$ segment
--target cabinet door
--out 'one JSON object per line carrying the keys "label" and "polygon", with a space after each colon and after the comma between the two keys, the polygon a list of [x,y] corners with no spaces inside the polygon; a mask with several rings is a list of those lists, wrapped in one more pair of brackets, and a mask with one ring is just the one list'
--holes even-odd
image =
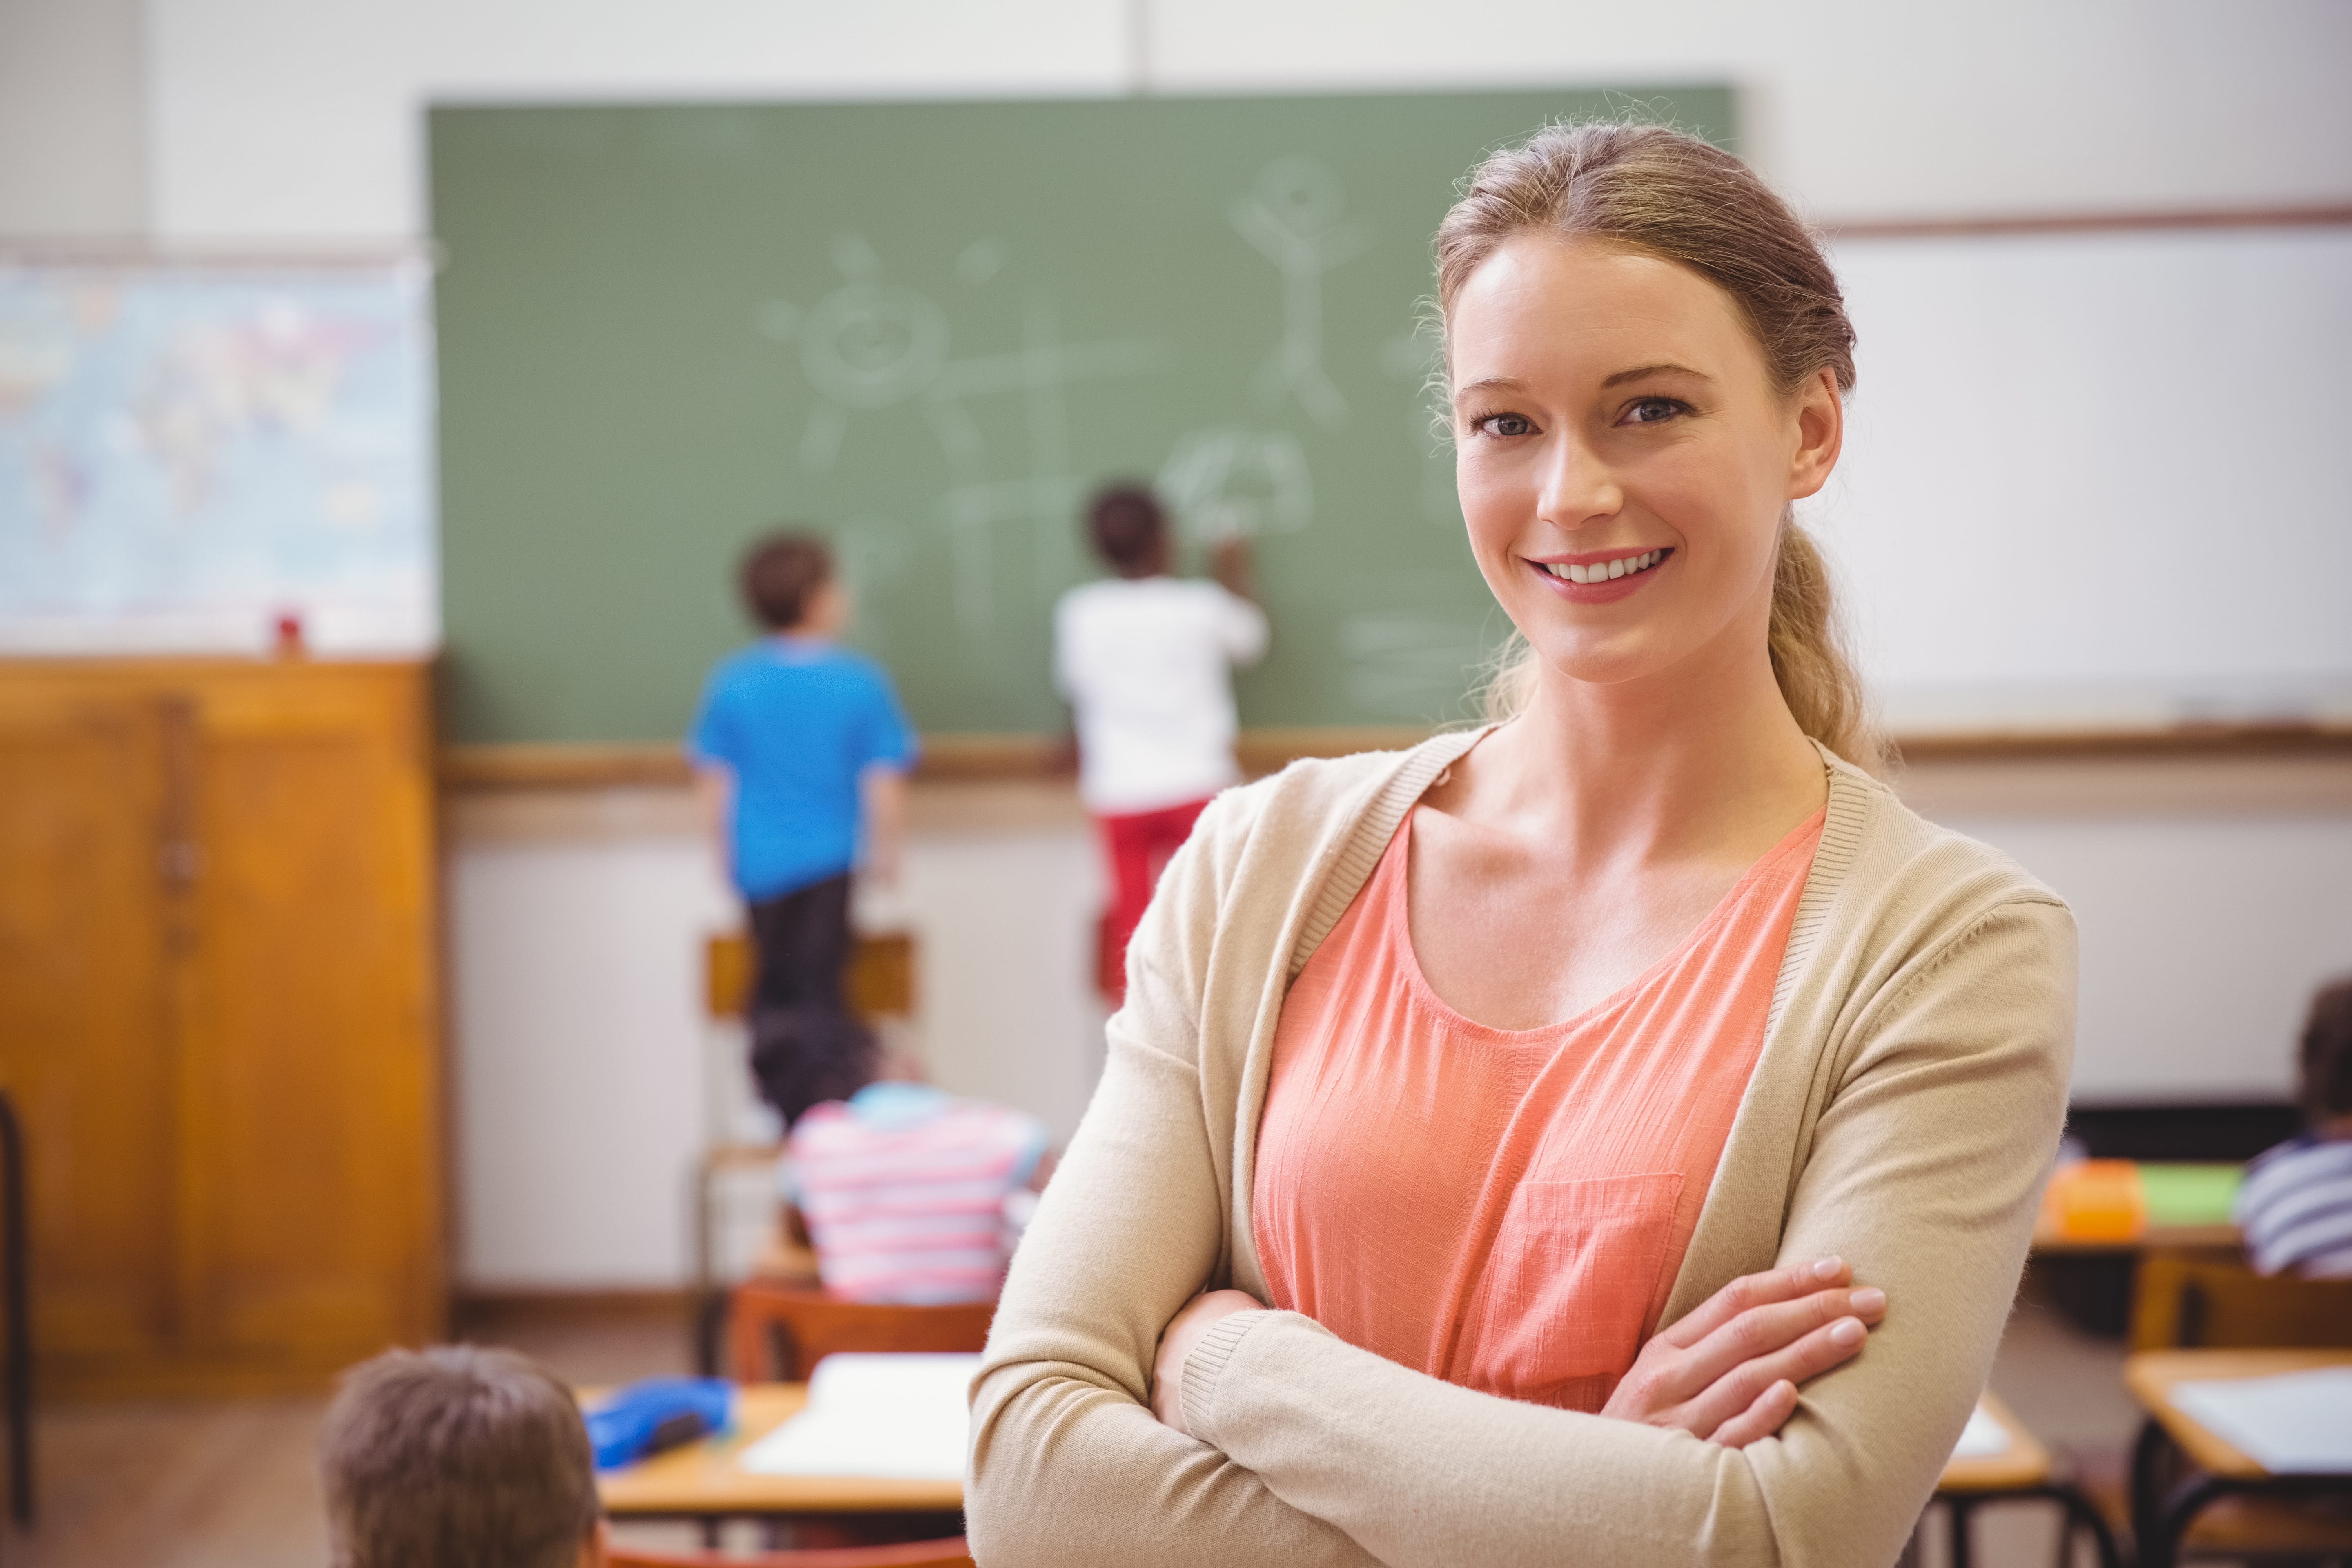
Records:
{"label": "cabinet door", "polygon": [[184,1022],[184,1300],[192,1347],[338,1359],[428,1332],[437,1318],[440,1289],[429,820],[421,682],[376,670],[320,668],[201,686],[195,809],[204,862],[194,889],[198,942]]}
{"label": "cabinet door", "polygon": [[15,1098],[27,1135],[36,1342],[46,1357],[98,1358],[158,1351],[173,1334],[171,1201],[174,1149],[173,1053],[166,989],[167,936],[162,883],[172,822],[165,797],[162,710],[153,700],[14,671],[0,673],[0,1080]]}

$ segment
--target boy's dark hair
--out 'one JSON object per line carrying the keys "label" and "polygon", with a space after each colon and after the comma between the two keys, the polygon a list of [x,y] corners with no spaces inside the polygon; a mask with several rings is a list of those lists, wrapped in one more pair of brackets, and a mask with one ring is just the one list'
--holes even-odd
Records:
{"label": "boy's dark hair", "polygon": [[600,1515],[591,1450],[581,1412],[566,1386],[534,1362],[511,1351],[443,1345],[418,1352],[392,1350],[349,1371],[324,1422],[319,1458],[337,1568],[572,1568]]}
{"label": "boy's dark hair", "polygon": [[1164,509],[1148,488],[1134,484],[1114,484],[1098,492],[1088,506],[1088,526],[1092,542],[1103,559],[1121,573],[1131,573],[1150,563],[1160,548],[1167,530]]}
{"label": "boy's dark hair", "polygon": [[2299,1045],[2299,1095],[2305,1116],[2314,1121],[2352,1115],[2352,976],[2325,985],[2314,997]]}
{"label": "boy's dark hair", "polygon": [[799,624],[805,616],[811,597],[834,577],[832,552],[824,539],[803,531],[780,531],[761,537],[746,552],[740,569],[740,584],[746,606],[760,625],[772,631],[786,630]]}
{"label": "boy's dark hair", "polygon": [[813,1105],[848,1098],[874,1080],[881,1066],[875,1036],[858,1020],[839,1007],[813,1005],[760,1007],[751,1015],[751,1069],[763,1099],[775,1108],[787,1129]]}

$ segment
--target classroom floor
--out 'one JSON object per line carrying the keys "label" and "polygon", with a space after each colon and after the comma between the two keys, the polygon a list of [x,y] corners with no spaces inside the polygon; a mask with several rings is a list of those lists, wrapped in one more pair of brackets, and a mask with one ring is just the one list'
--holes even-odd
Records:
{"label": "classroom floor", "polygon": [[[327,1555],[310,1453],[324,1399],[267,1399],[215,1402],[94,1404],[45,1409],[39,1419],[40,1525],[34,1534],[0,1534],[0,1565],[51,1568],[322,1568]],[[1993,1375],[1993,1387],[2023,1421],[2053,1445],[2073,1453],[2090,1479],[2116,1484],[2137,1417],[2120,1384],[2121,1345],[2081,1334],[2047,1309],[2027,1303],[2017,1310]],[[573,1383],[605,1383],[688,1370],[688,1335],[680,1311],[666,1304],[625,1304],[474,1315],[461,1323],[466,1338],[512,1346],[541,1358]],[[2014,1504],[1979,1516],[1978,1562],[1987,1564],[2053,1562],[2056,1537],[2047,1508]],[[694,1543],[684,1526],[635,1526],[631,1535],[679,1548]],[[1927,1531],[1919,1568],[1946,1568],[1938,1531]]]}

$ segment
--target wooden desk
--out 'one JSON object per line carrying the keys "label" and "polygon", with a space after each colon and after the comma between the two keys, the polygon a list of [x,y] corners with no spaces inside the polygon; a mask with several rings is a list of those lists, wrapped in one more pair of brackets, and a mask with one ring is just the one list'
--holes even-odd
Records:
{"label": "wooden desk", "polygon": [[[607,1513],[614,1517],[716,1518],[724,1517],[951,1511],[962,1508],[961,1482],[760,1475],[743,1470],[736,1461],[741,1449],[798,1412],[807,1400],[804,1384],[761,1384],[742,1385],[736,1393],[734,1432],[666,1451],[635,1464],[599,1474],[599,1493]],[[604,1391],[582,1391],[583,1405]]]}
{"label": "wooden desk", "polygon": [[2035,1254],[2083,1255],[2093,1254],[2136,1254],[2157,1249],[2185,1250],[2219,1249],[2235,1253],[2242,1247],[2239,1227],[2227,1224],[2190,1226],[2148,1226],[2128,1238],[2082,1239],[2069,1237],[2046,1222],[2037,1223],[2031,1247]]}
{"label": "wooden desk", "polygon": [[1979,1400],[1979,1406],[2002,1427],[2011,1446],[2001,1453],[1980,1457],[1955,1458],[1948,1461],[1938,1482],[1937,1492],[1976,1494],[2039,1487],[2049,1481],[2055,1468],[2049,1450],[2014,1417],[1996,1396],[1988,1392]]}
{"label": "wooden desk", "polygon": [[[2199,1513],[2222,1499],[2238,1495],[2266,1495],[2297,1500],[2326,1495],[2352,1496],[2352,1475],[2274,1475],[2174,1405],[2170,1393],[2180,1383],[2209,1379],[2254,1377],[2322,1367],[2352,1365],[2352,1350],[2337,1349],[2152,1350],[2129,1356],[2123,1370],[2126,1385],[2148,1415],[2133,1454],[2132,1506],[2144,1568],[2165,1568],[2175,1561],[2182,1540]],[[2188,1475],[2167,1480],[2168,1443],[2194,1468]]]}
{"label": "wooden desk", "polygon": [[2126,1385],[2137,1402],[2199,1468],[2216,1477],[2261,1478],[2270,1474],[2256,1462],[2178,1409],[2169,1400],[2172,1387],[2186,1381],[2252,1377],[2331,1366],[2352,1365],[2352,1350],[2242,1349],[2235,1350],[2181,1350],[2146,1352],[2128,1357],[2123,1373]]}
{"label": "wooden desk", "polygon": [[2067,1561],[2072,1561],[2072,1538],[2077,1528],[2090,1532],[2102,1568],[2116,1568],[2121,1559],[2105,1521],[2078,1487],[2061,1476],[2051,1451],[1990,1392],[1981,1395],[1978,1406],[2002,1427],[2009,1446],[1998,1454],[1948,1459],[1937,1484],[1936,1498],[1948,1510],[1949,1531],[1948,1560],[1958,1568],[1972,1568],[1971,1517],[1977,1505],[1998,1500],[2043,1499],[2056,1503],[2063,1510]]}

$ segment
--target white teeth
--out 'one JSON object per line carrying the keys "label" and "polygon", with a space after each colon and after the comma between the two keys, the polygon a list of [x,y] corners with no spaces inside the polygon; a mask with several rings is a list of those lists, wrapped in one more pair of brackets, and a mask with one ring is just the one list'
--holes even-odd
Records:
{"label": "white teeth", "polygon": [[1604,582],[1649,569],[1663,559],[1663,549],[1604,563],[1596,563],[1589,565],[1575,563],[1545,563],[1545,569],[1556,576],[1580,584]]}

